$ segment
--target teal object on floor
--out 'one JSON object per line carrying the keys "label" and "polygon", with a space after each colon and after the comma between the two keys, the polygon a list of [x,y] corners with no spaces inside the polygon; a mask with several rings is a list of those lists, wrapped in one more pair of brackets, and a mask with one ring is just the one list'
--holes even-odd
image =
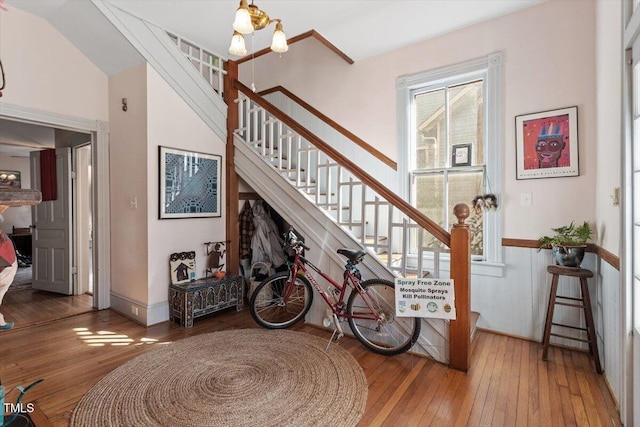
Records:
{"label": "teal object on floor", "polygon": [[13,328],[14,324],[14,322],[9,322],[4,325],[0,325],[0,330],[9,330]]}
{"label": "teal object on floor", "polygon": [[[0,394],[2,397],[1,401],[2,405],[2,414],[0,417],[0,426],[5,427],[9,426],[17,417],[19,414],[19,412],[15,412],[6,418],[8,419],[4,423],[4,387],[0,385],[1,390]],[[15,406],[16,408],[20,408],[22,404],[22,400],[27,391],[44,380],[45,379],[38,379],[26,387],[18,386],[16,388],[20,393]]]}
{"label": "teal object on floor", "polygon": [[5,393],[4,386],[0,385],[0,425],[4,425],[4,399]]}

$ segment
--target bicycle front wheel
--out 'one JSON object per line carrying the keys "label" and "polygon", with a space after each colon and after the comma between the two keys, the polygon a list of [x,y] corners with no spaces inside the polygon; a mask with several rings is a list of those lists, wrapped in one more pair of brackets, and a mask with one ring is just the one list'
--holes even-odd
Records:
{"label": "bicycle front wheel", "polygon": [[[350,316],[348,320],[352,331],[358,340],[366,347],[376,353],[387,355],[396,355],[409,350],[419,337],[421,326],[421,319],[412,317],[395,317],[395,288],[393,282],[381,279],[372,279],[361,283],[362,292],[360,293],[356,290],[352,291],[348,301],[347,312]],[[373,315],[379,315],[382,319],[376,320]]]}
{"label": "bicycle front wheel", "polygon": [[305,277],[297,276],[293,284],[289,284],[289,272],[280,272],[269,277],[259,284],[250,299],[249,307],[251,315],[256,322],[263,327],[270,329],[279,329],[288,328],[303,318],[311,307],[313,296],[311,285]]}

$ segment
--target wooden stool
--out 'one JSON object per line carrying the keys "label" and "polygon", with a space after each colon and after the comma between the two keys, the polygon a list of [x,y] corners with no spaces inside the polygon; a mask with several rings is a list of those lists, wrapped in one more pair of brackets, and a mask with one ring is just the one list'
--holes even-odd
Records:
{"label": "wooden stool", "polygon": [[[589,343],[589,351],[594,359],[597,373],[602,373],[596,339],[595,326],[591,309],[591,304],[587,282],[587,278],[593,277],[593,273],[589,270],[585,269],[553,265],[547,266],[547,271],[552,274],[552,281],[548,307],[543,338],[543,354],[542,359],[546,361],[549,346],[550,336],[555,336],[567,339],[585,342]],[[582,308],[585,316],[586,328],[580,328],[575,326],[553,323],[553,319],[554,309],[556,304],[579,308]],[[582,298],[575,298],[557,295],[557,288],[560,275],[564,276],[577,277],[580,279],[581,292]],[[551,325],[561,326],[579,330],[586,331],[588,336],[587,340],[559,334],[551,333]],[[557,299],[569,300],[569,302],[557,301]]]}

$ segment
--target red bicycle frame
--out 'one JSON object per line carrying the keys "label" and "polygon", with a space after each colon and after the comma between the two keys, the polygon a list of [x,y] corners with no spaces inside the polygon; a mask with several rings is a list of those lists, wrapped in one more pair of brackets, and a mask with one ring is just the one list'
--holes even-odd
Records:
{"label": "red bicycle frame", "polygon": [[[303,271],[305,276],[329,306],[334,314],[341,318],[365,319],[374,320],[381,322],[383,320],[379,314],[368,300],[368,294],[361,289],[360,282],[360,278],[353,274],[358,271],[354,263],[348,261],[345,267],[344,280],[342,285],[339,284],[304,257],[297,251],[290,272],[290,277],[286,284],[284,294],[283,303],[286,304],[293,290],[295,281],[299,270]],[[348,314],[345,309],[344,298],[346,294],[346,290],[349,284],[357,291],[369,309],[369,313],[355,314]],[[335,302],[321,286],[313,276],[309,274],[309,269],[306,268],[307,265],[332,285],[335,290],[340,291]]]}

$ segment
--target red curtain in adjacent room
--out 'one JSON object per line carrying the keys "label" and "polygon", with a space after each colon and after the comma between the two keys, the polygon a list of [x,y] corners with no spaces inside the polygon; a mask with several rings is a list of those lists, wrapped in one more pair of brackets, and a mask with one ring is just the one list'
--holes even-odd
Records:
{"label": "red curtain in adjacent room", "polygon": [[57,200],[56,160],[56,156],[55,149],[49,149],[40,151],[40,179],[41,181],[40,185],[42,196],[42,201]]}

